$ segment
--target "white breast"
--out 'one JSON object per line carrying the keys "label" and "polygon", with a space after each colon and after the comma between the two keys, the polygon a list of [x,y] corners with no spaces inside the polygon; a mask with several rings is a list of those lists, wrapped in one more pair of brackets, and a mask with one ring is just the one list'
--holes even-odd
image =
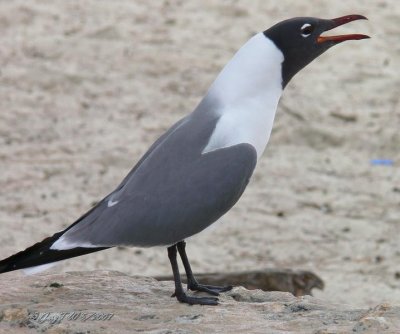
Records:
{"label": "white breast", "polygon": [[282,52],[276,47],[274,43],[263,34],[259,33],[253,37],[237,52],[229,63],[224,68],[211,86],[206,97],[210,96],[217,97],[220,107],[218,111],[220,118],[202,154],[241,143],[248,143],[255,147],[258,159],[262,154],[268,142],[272,128],[278,102],[282,92],[282,78],[281,69],[284,58]]}

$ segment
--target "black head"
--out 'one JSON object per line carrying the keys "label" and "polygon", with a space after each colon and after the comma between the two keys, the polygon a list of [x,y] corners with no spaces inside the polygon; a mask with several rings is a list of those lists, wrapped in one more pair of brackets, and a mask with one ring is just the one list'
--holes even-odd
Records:
{"label": "black head", "polygon": [[284,56],[284,61],[282,66],[283,86],[284,88],[290,80],[295,74],[320,55],[332,46],[347,40],[356,40],[369,38],[369,36],[359,34],[355,34],[334,36],[321,36],[321,34],[338,26],[357,20],[367,18],[361,15],[348,15],[339,18],[328,20],[310,17],[302,17],[286,20],[279,23],[264,31],[264,35],[273,41],[277,47],[281,50]]}

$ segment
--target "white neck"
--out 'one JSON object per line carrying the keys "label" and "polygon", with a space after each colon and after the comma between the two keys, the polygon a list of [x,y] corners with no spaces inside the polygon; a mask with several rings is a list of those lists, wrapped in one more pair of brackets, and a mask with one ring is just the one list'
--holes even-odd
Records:
{"label": "white neck", "polygon": [[253,37],[236,53],[232,59],[223,69],[211,86],[206,97],[212,96],[218,100],[219,106],[218,111],[220,118],[203,153],[242,143],[248,143],[255,147],[259,159],[267,144],[270,136],[278,102],[282,92],[282,78],[281,69],[284,58],[282,52],[264,34],[260,33]]}

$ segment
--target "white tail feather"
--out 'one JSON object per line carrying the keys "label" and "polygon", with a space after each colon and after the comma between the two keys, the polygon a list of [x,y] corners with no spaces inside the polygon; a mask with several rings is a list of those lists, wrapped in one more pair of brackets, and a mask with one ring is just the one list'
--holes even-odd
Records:
{"label": "white tail feather", "polygon": [[56,265],[57,263],[58,262],[54,262],[46,264],[30,267],[23,269],[24,274],[29,275],[33,275],[39,273],[48,269]]}

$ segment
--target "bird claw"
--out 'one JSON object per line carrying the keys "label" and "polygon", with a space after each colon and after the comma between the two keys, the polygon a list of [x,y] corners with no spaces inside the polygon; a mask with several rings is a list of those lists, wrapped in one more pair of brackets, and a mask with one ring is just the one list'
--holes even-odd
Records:
{"label": "bird claw", "polygon": [[209,305],[213,306],[218,305],[218,298],[214,297],[195,297],[189,296],[184,293],[178,294],[174,293],[176,297],[179,302],[184,303],[191,305]]}
{"label": "bird claw", "polygon": [[188,285],[188,290],[195,291],[203,292],[208,293],[212,295],[218,296],[221,292],[225,292],[230,290],[234,287],[230,285],[228,286],[221,286],[223,287],[218,286],[208,285],[204,285],[196,283]]}

